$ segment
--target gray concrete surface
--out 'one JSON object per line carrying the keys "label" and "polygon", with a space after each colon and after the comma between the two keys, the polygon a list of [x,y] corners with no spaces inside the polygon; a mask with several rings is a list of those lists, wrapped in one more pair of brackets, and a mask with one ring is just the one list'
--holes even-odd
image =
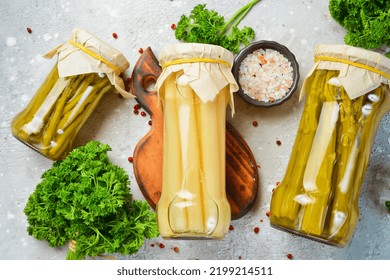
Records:
{"label": "gray concrete surface", "polygon": [[[52,162],[23,145],[11,136],[10,123],[15,114],[24,108],[52,66],[54,62],[43,59],[41,55],[67,40],[73,27],[80,27],[88,30],[123,52],[131,64],[126,76],[130,75],[133,67],[139,56],[138,49],[150,46],[157,56],[165,45],[177,42],[170,27],[184,13],[188,14],[194,5],[207,2],[207,6],[228,17],[248,0],[228,1],[159,0],[119,1],[97,0],[93,1],[59,0],[52,1],[2,0],[0,6],[0,167],[0,259],[65,259],[66,248],[50,248],[46,242],[36,240],[26,233],[26,218],[23,211],[27,199],[39,182],[42,172],[50,168]],[[236,116],[228,119],[246,139],[260,165],[259,196],[251,212],[239,220],[231,221],[234,228],[222,241],[187,241],[155,239],[147,241],[137,254],[130,256],[116,256],[121,259],[258,259],[283,260],[289,252],[297,259],[390,259],[390,215],[383,206],[385,200],[390,200],[390,114],[382,119],[375,141],[359,202],[361,212],[359,222],[351,243],[346,248],[336,248],[271,228],[265,213],[269,210],[271,192],[277,182],[282,180],[295,137],[303,106],[296,95],[281,107],[266,109],[251,107],[236,95]],[[264,0],[255,6],[242,23],[253,27],[256,33],[256,40],[274,40],[287,46],[295,54],[300,65],[301,80],[300,85],[313,64],[313,49],[318,43],[342,44],[345,31],[328,15],[328,1],[310,0]],[[148,117],[135,116],[131,111],[136,100],[126,100],[107,95],[78,136],[75,144],[79,145],[95,138],[111,145],[113,151],[110,155],[112,161],[126,169],[132,181],[131,189],[136,199],[143,199],[135,180],[131,164],[127,160],[139,140],[148,130]],[[150,245],[164,242],[165,249]],[[254,234],[253,229],[256,225],[261,228],[259,234]],[[251,126],[254,119],[259,123],[258,127]],[[117,40],[112,37],[112,32],[119,34]],[[180,253],[173,252],[173,247],[179,247]],[[274,144],[277,139],[281,140],[282,146]],[[33,30],[31,34],[26,32],[27,26]]]}

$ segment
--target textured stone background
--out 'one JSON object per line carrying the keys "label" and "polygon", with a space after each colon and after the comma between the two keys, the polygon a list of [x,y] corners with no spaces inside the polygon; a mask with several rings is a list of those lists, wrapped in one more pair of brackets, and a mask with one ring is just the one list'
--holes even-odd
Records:
{"label": "textured stone background", "polygon": [[[105,0],[89,1],[63,0],[47,1],[20,1],[2,0],[0,6],[0,165],[0,259],[65,259],[66,248],[50,248],[46,242],[37,241],[26,233],[26,218],[23,212],[26,201],[40,180],[40,175],[51,166],[51,162],[20,143],[11,136],[10,123],[14,115],[24,108],[55,62],[43,59],[41,55],[67,40],[73,27],[80,27],[88,30],[123,52],[132,65],[126,74],[130,75],[133,67],[139,56],[138,49],[150,46],[157,56],[165,45],[177,42],[170,27],[184,13],[188,14],[194,5],[202,3],[228,17],[248,1],[191,1],[167,0],[109,1]],[[123,259],[259,259],[286,259],[286,254],[291,253],[295,259],[390,259],[390,217],[383,205],[384,201],[390,199],[390,118],[389,113],[383,118],[379,128],[359,201],[361,211],[359,224],[350,245],[341,249],[326,245],[271,228],[265,214],[269,209],[271,192],[277,182],[282,180],[295,137],[303,106],[296,95],[282,106],[269,109],[255,108],[248,105],[240,98],[236,97],[236,116],[230,121],[247,141],[260,165],[259,196],[252,211],[240,219],[231,222],[235,229],[220,241],[185,241],[156,239],[147,241],[138,253],[132,256],[117,256]],[[342,44],[345,31],[329,16],[327,1],[311,0],[264,0],[255,6],[242,23],[254,27],[257,40],[274,40],[285,45],[295,54],[300,65],[301,83],[313,64],[312,56],[314,47],[319,43]],[[131,188],[136,199],[143,199],[135,181],[131,164],[127,160],[139,140],[148,130],[148,117],[135,116],[131,110],[136,101],[106,96],[78,136],[75,144],[80,145],[94,138],[110,144],[113,150],[110,155],[112,161],[126,169],[132,180]],[[150,244],[165,243],[165,250]],[[252,229],[257,226],[261,228],[259,234],[254,234]],[[118,33],[118,40],[111,37],[112,32]],[[259,123],[258,127],[251,126],[254,119]],[[27,27],[32,27],[32,35],[26,32]],[[180,254],[173,251],[175,246],[180,248]],[[282,146],[274,144],[277,139],[281,140]]]}

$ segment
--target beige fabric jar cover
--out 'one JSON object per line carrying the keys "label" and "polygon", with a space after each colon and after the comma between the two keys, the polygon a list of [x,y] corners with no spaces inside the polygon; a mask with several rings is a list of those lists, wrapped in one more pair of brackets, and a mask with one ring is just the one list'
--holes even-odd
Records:
{"label": "beige fabric jar cover", "polygon": [[134,96],[125,90],[124,82],[119,75],[129,68],[129,63],[121,52],[101,40],[87,31],[80,28],[74,28],[72,31],[71,38],[68,42],[61,45],[44,55],[45,58],[52,59],[57,53],[58,57],[58,69],[60,78],[82,74],[95,73],[102,73],[106,74],[114,88],[124,97],[129,98]]}
{"label": "beige fabric jar cover", "polygon": [[[321,44],[316,47],[314,55],[315,63],[307,78],[311,76],[316,69],[335,70],[341,71],[338,77],[330,80],[329,83],[336,86],[342,86],[345,90],[350,98],[354,99],[367,93],[377,88],[382,84],[390,85],[390,59],[376,52],[346,45],[329,45]],[[300,96],[300,100],[306,93],[304,84]]]}
{"label": "beige fabric jar cover", "polygon": [[[180,43],[165,48],[161,53],[159,57],[160,65],[164,68],[156,84],[158,90],[163,84],[166,79],[173,72],[185,71],[177,82],[183,85],[189,85],[196,93],[203,103],[214,100],[218,94],[225,86],[229,85],[231,94],[230,99],[230,105],[234,115],[234,100],[233,93],[238,90],[238,85],[231,71],[231,66],[233,62],[233,54],[224,48],[215,45],[194,43]],[[205,63],[201,61],[195,62],[190,61],[194,59],[203,59],[207,62],[208,59],[215,60],[215,63]],[[173,64],[169,64],[174,61],[183,61],[183,63]]]}

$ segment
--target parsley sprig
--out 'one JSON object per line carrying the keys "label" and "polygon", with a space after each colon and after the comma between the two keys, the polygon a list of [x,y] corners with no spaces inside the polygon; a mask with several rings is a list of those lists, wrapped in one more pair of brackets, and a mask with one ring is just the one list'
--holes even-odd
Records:
{"label": "parsley sprig", "polygon": [[254,30],[250,27],[245,26],[241,30],[237,26],[255,4],[261,0],[253,0],[241,8],[227,21],[215,11],[206,9],[206,4],[200,4],[195,6],[188,16],[182,15],[175,30],[175,35],[178,40],[190,43],[199,43],[219,45],[229,50],[234,53],[238,53],[241,44],[248,45],[255,36]]}
{"label": "parsley sprig", "polygon": [[330,0],[329,5],[329,10],[332,17],[341,25],[346,29],[345,43],[349,45],[370,49],[381,47],[383,45],[390,46],[390,1],[384,0]]}
{"label": "parsley sprig", "polygon": [[129,255],[137,252],[142,245],[145,238],[152,238],[158,236],[158,231],[154,212],[151,212],[147,202],[133,200],[129,187],[130,181],[125,170],[111,163],[106,152],[111,150],[110,146],[96,141],[91,141],[84,146],[74,149],[65,160],[54,163],[52,168],[42,174],[42,180],[29,198],[24,210],[29,224],[27,230],[29,234],[40,240],[47,240],[51,247],[62,246],[71,241],[76,245],[74,249],[69,249],[67,259],[82,259],[86,256],[96,256],[104,254],[120,253],[124,255]]}

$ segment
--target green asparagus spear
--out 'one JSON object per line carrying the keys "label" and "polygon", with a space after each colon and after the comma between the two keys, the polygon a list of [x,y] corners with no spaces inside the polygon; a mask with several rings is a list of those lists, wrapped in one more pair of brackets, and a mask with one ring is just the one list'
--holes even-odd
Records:
{"label": "green asparagus spear", "polygon": [[[357,151],[352,150],[348,157],[348,162],[354,163],[350,165],[347,162],[346,170],[337,190],[332,206],[332,216],[330,222],[329,237],[332,242],[338,244],[345,245],[352,235],[356,226],[359,214],[358,203],[360,190],[364,177],[360,174],[364,174],[368,164],[370,153],[377,127],[382,117],[390,108],[390,90],[386,85],[382,85],[371,93],[367,94],[359,99],[353,101],[353,109],[355,117],[355,125],[357,132],[354,141],[353,149]],[[370,104],[373,106],[370,112],[364,112],[363,100],[365,105]],[[377,101],[372,102],[366,97],[370,94],[377,96]],[[346,213],[343,215],[337,217],[337,213]],[[352,160],[354,156],[357,160]],[[345,219],[340,221],[343,217]]]}

